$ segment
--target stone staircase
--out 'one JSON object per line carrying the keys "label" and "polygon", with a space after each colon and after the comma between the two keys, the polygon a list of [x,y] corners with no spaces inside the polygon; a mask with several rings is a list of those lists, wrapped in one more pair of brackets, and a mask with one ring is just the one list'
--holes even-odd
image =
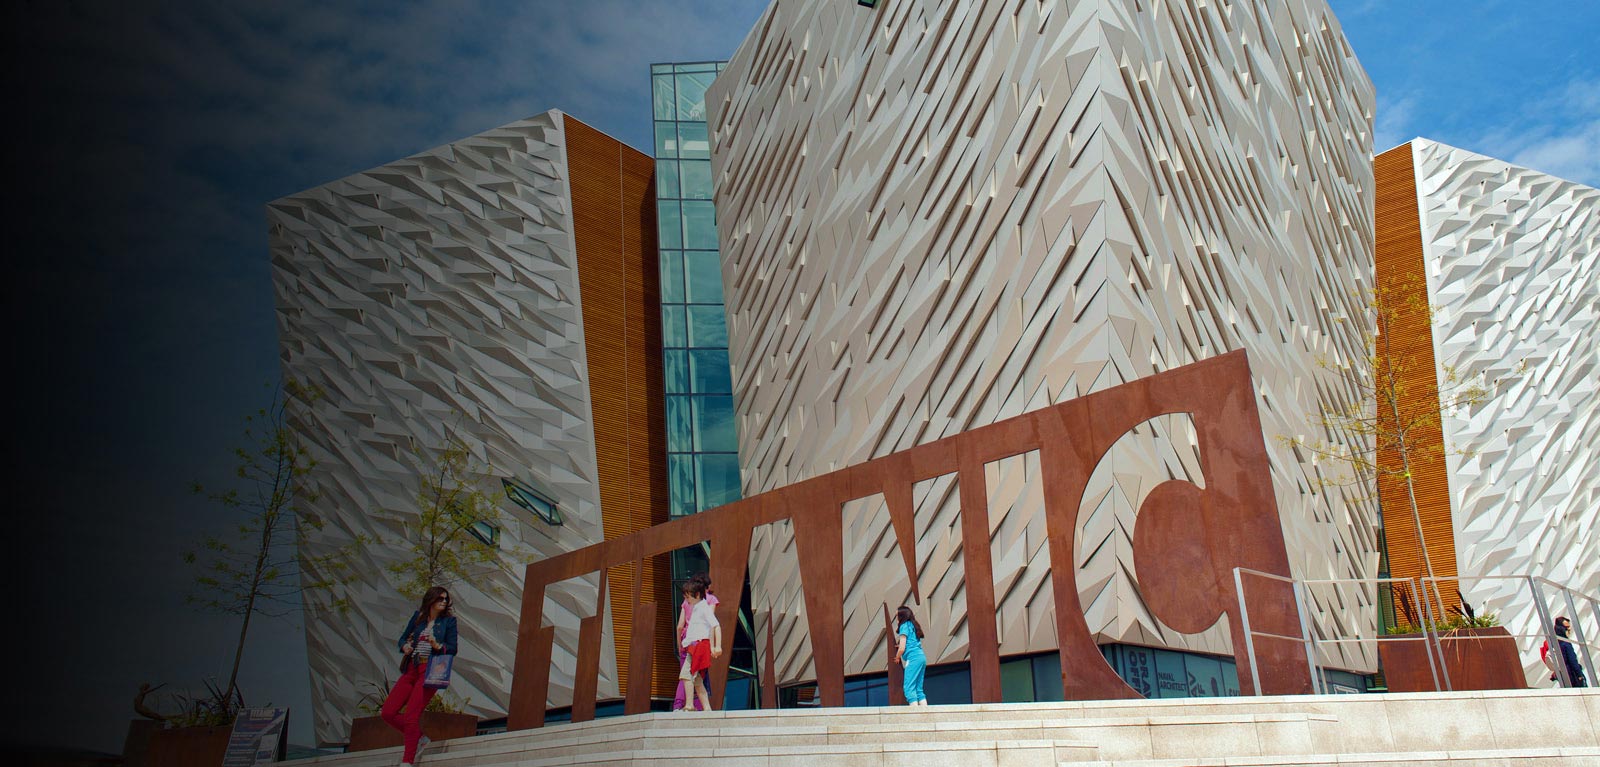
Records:
{"label": "stone staircase", "polygon": [[[656,714],[550,726],[539,730],[482,736],[434,744],[420,762],[428,767],[622,767],[790,767],[942,767],[949,764],[964,767],[1298,767],[1346,765],[1360,767],[1600,765],[1600,690],[1530,690],[1526,691],[957,705],[920,708],[856,708]],[[391,767],[400,761],[398,748],[301,760],[296,766]]]}

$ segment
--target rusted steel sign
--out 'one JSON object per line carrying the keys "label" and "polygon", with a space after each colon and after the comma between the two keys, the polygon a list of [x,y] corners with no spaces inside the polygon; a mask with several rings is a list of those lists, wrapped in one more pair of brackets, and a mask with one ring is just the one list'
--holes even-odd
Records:
{"label": "rusted steel sign", "polygon": [[[1139,697],[1104,660],[1083,617],[1073,566],[1075,528],[1088,479],[1107,450],[1127,431],[1159,415],[1188,414],[1194,422],[1206,487],[1174,479],[1153,488],[1140,507],[1132,540],[1143,599],[1156,618],[1177,631],[1196,634],[1227,615],[1243,694],[1254,694],[1231,569],[1239,567],[1290,576],[1246,354],[1236,351],[833,472],[527,566],[508,725],[512,730],[543,726],[548,697],[554,630],[542,622],[546,587],[570,578],[598,575],[601,581],[593,616],[582,619],[574,682],[573,720],[593,717],[608,569],[641,566],[650,557],[709,541],[711,578],[720,585],[744,582],[752,532],[762,524],[792,520],[821,705],[844,705],[842,503],[882,494],[910,581],[916,589],[913,484],[954,472],[959,488],[973,702],[997,702],[1002,698],[984,466],[994,461],[1039,450],[1064,698],[1072,701]],[[1261,580],[1245,590],[1263,691],[1269,695],[1311,692],[1307,659],[1297,641],[1262,639],[1263,635],[1299,636],[1299,621],[1290,584]],[[650,619],[634,627],[626,712],[648,711],[650,660],[655,640]],[[711,690],[719,707],[731,654],[726,652],[713,664]],[[717,606],[725,637],[732,637],[738,605],[731,599]],[[656,608],[635,590],[635,615],[649,617]],[[770,667],[762,682],[772,685]]]}

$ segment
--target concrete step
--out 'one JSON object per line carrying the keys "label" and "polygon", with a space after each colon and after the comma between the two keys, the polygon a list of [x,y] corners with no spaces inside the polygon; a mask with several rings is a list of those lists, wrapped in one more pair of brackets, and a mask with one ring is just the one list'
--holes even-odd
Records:
{"label": "concrete step", "polygon": [[1383,753],[1313,754],[1294,756],[1230,757],[1101,761],[1085,762],[1060,762],[1057,767],[1542,767],[1546,765],[1569,767],[1600,767],[1600,748],[1580,747],[1448,751],[1419,751]]}
{"label": "concrete step", "polygon": [[[1590,752],[1547,749],[1600,749],[1600,690],[1503,692],[1064,703],[1002,704],[732,712],[645,714],[436,743],[422,761],[430,767],[522,767],[534,763],[671,765],[681,767],[714,758],[716,766],[786,764],[803,758],[832,767],[917,763],[919,767],[953,764],[1062,765],[1133,764],[1165,767],[1170,764],[1253,765],[1346,764],[1397,767],[1409,762],[1430,764],[1462,754],[1497,767],[1531,765],[1557,758],[1580,764],[1594,761]],[[317,758],[300,764],[333,767],[392,767],[399,762],[398,748]]]}
{"label": "concrete step", "polygon": [[1082,745],[1047,741],[964,741],[948,743],[905,743],[682,749],[668,752],[654,751],[618,751],[568,756],[557,756],[517,762],[520,767],[695,767],[701,765],[716,767],[854,767],[942,767],[949,764],[967,767],[1053,767],[1065,757],[1070,759]]}
{"label": "concrete step", "polygon": [[[475,756],[531,750],[550,757],[628,751],[659,753],[758,746],[777,747],[844,746],[873,744],[1050,741],[1072,749],[1072,760],[1213,754],[1212,748],[1228,748],[1231,754],[1311,753],[1320,728],[1333,728],[1337,719],[1326,715],[1288,714],[1251,714],[1196,716],[1157,716],[1064,720],[1015,718],[1004,721],[939,720],[913,715],[902,717],[891,715],[857,724],[783,724],[771,726],[767,720],[741,721],[720,715],[649,715],[615,725],[600,723],[548,728],[519,740],[498,735],[441,743],[429,750],[429,755]],[[685,716],[693,717],[695,726],[683,726]]]}

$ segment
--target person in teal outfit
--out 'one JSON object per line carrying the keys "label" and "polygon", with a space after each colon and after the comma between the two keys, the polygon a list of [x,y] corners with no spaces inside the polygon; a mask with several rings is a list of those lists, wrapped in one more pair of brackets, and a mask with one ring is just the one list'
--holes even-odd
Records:
{"label": "person in teal outfit", "polygon": [[896,611],[896,646],[895,661],[903,665],[903,689],[909,706],[926,706],[927,702],[923,687],[926,664],[926,659],[921,643],[924,633],[909,607],[903,606]]}

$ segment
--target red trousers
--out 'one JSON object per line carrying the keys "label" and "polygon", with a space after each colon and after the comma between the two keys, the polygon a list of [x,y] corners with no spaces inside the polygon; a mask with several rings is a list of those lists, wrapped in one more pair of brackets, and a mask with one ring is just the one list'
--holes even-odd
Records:
{"label": "red trousers", "polygon": [[396,683],[382,706],[381,717],[389,725],[402,733],[404,740],[403,763],[410,764],[414,762],[416,749],[421,735],[420,721],[423,710],[437,691],[422,684],[426,670],[426,663],[412,663]]}

